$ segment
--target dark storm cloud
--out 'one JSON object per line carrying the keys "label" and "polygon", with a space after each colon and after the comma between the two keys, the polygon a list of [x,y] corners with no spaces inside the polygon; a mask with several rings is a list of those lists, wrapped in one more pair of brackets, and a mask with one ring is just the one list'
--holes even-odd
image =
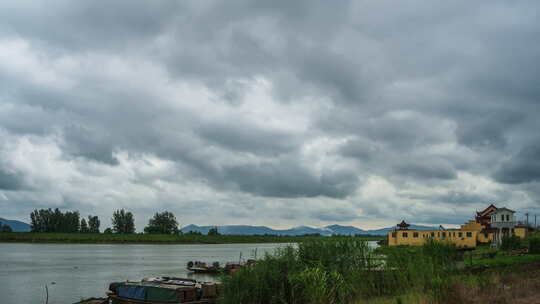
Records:
{"label": "dark storm cloud", "polygon": [[407,163],[399,165],[396,169],[397,173],[415,178],[420,180],[425,179],[454,179],[457,175],[455,171],[452,166],[447,163],[443,162],[428,162],[424,161],[417,163]]}
{"label": "dark storm cloud", "polygon": [[512,184],[516,184],[536,182],[540,182],[540,144],[533,144],[535,145],[526,146],[508,160],[504,162],[494,175],[495,179],[503,183]]}
{"label": "dark storm cloud", "polygon": [[[388,217],[388,209],[408,213],[403,206],[418,203],[414,210],[423,221],[455,221],[463,215],[446,216],[431,206],[471,205],[498,198],[533,206],[540,179],[538,138],[540,41],[536,1],[473,3],[466,1],[414,1],[397,5],[392,1],[361,2],[293,1],[241,1],[116,1],[112,3],[57,1],[21,1],[0,3],[0,154],[15,171],[0,170],[0,188],[10,192],[9,200],[33,202],[36,196],[55,204],[64,204],[60,194],[70,197],[70,208],[100,199],[108,205],[141,204],[136,207],[145,210],[144,200],[161,207],[178,199],[179,205],[205,201],[215,207],[243,196],[242,201],[270,198],[289,199],[292,204],[306,198],[317,208],[301,215],[283,215],[284,220],[312,218],[316,221],[354,221],[354,214]],[[343,207],[331,212],[316,203],[331,197],[343,202],[354,202],[358,212]],[[34,184],[34,192],[20,195],[23,177]],[[407,202],[387,193],[406,193]],[[246,217],[260,209],[242,211]],[[363,191],[374,180],[374,189]],[[205,185],[194,190],[193,182]]]}
{"label": "dark storm cloud", "polygon": [[290,159],[286,159],[270,163],[264,163],[253,165],[245,165],[225,168],[225,173],[226,179],[231,181],[238,185],[242,191],[264,196],[279,197],[308,197],[325,196],[339,198],[345,198],[354,191],[358,183],[358,177],[352,172],[343,171],[331,172],[323,172],[321,176],[317,176],[306,167],[302,166]]}
{"label": "dark storm cloud", "polygon": [[211,143],[215,143],[228,149],[245,152],[251,152],[263,155],[267,154],[276,155],[287,152],[291,152],[299,147],[301,143],[301,138],[290,133],[263,129],[252,124],[240,124],[236,121],[226,121],[219,123],[212,123],[202,126],[197,133]]}
{"label": "dark storm cloud", "polygon": [[64,134],[64,139],[68,145],[65,151],[72,155],[85,157],[89,159],[99,161],[107,164],[114,165],[118,164],[118,160],[114,156],[114,151],[115,143],[104,130],[95,130],[84,129],[82,126],[72,125],[65,129]]}
{"label": "dark storm cloud", "polygon": [[7,190],[12,191],[21,190],[23,187],[23,182],[21,176],[15,173],[0,167],[0,190]]}

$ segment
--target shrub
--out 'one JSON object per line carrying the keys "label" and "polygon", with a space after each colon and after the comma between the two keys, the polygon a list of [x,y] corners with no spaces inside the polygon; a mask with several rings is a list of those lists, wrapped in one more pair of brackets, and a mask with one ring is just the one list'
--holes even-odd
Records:
{"label": "shrub", "polygon": [[529,238],[529,253],[538,254],[540,254],[540,238],[538,237],[534,238]]}
{"label": "shrub", "polygon": [[500,249],[503,250],[509,251],[510,250],[516,250],[521,248],[521,241],[519,237],[515,235],[510,235],[512,236],[504,236],[502,239],[501,245]]}
{"label": "shrub", "polygon": [[439,299],[449,283],[449,277],[455,269],[456,261],[459,257],[455,246],[449,244],[430,242],[421,247],[388,248],[384,251],[386,256],[382,263],[365,242],[349,238],[342,239],[313,240],[300,243],[297,248],[289,246],[279,250],[273,255],[267,255],[252,266],[243,268],[232,276],[222,278],[224,295],[222,303],[258,303],[262,304],[293,303],[319,304],[326,303],[350,303],[359,298],[367,298],[375,296],[404,294],[413,290],[429,293]]}

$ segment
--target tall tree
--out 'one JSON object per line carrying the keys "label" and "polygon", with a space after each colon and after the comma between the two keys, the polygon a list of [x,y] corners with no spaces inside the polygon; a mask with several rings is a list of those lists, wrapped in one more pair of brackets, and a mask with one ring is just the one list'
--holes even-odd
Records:
{"label": "tall tree", "polygon": [[9,225],[5,224],[2,224],[0,221],[0,232],[5,233],[13,232],[11,227]]}
{"label": "tall tree", "polygon": [[95,216],[89,215],[88,218],[89,233],[100,233],[100,221],[98,217],[99,216]]}
{"label": "tall tree", "polygon": [[85,218],[83,218],[81,219],[80,228],[80,232],[83,233],[88,233],[89,231],[89,229],[86,221]]}
{"label": "tall tree", "polygon": [[161,213],[156,213],[153,218],[150,219],[148,225],[144,229],[144,233],[155,234],[179,234],[178,223],[173,213],[165,211]]}
{"label": "tall tree", "polygon": [[207,236],[208,235],[220,235],[220,232],[219,234],[217,226],[214,227],[209,229]]}
{"label": "tall tree", "polygon": [[57,208],[53,211],[54,210],[50,209],[45,209],[35,210],[30,214],[31,222],[31,232],[57,232],[72,233],[80,231],[80,216],[78,211],[67,211],[64,213]]}
{"label": "tall tree", "polygon": [[130,234],[135,232],[135,228],[133,215],[131,212],[127,212],[123,209],[119,210],[116,210],[113,214],[112,223],[113,229],[115,233],[126,234]]}

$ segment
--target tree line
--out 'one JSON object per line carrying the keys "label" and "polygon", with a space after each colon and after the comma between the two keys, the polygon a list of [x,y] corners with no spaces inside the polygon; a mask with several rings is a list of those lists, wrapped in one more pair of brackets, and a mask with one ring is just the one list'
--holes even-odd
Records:
{"label": "tree line", "polygon": [[[53,210],[50,208],[46,209],[35,210],[30,214],[31,224],[31,232],[68,233],[100,233],[100,221],[98,216],[89,215],[88,218],[81,218],[78,211],[70,211],[62,212],[57,208]],[[179,225],[174,214],[165,210],[164,212],[157,213],[149,220],[148,224],[144,229],[144,233],[151,234],[180,234]],[[123,209],[115,210],[111,219],[111,228],[104,229],[104,233],[129,234],[135,233],[135,226],[134,217],[132,213]],[[217,234],[217,228],[212,233]]]}
{"label": "tree line", "polygon": [[4,223],[0,222],[0,232],[5,233],[7,233],[12,232],[12,228],[7,224],[2,224]]}

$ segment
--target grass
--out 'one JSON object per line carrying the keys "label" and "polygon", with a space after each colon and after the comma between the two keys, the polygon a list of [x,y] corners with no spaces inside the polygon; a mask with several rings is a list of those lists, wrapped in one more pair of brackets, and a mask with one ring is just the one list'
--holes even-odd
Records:
{"label": "grass", "polygon": [[279,250],[273,255],[267,255],[251,267],[242,269],[233,276],[223,278],[223,293],[222,304],[237,303],[279,304],[278,303],[335,304],[340,303],[371,304],[476,303],[531,303],[540,287],[540,254],[530,254],[518,256],[512,256],[503,251],[499,251],[494,258],[484,258],[494,251],[488,246],[480,246],[474,252],[473,266],[483,265],[479,272],[476,266],[458,270],[458,262],[464,258],[453,245],[433,242],[417,247],[381,247],[375,250],[368,247],[363,241],[355,239],[319,239],[302,241],[297,247],[286,247]]}
{"label": "grass", "polygon": [[473,259],[473,266],[498,267],[503,267],[527,264],[535,262],[540,261],[540,254],[530,254],[518,256],[513,256],[498,254],[497,256],[491,259]]}
{"label": "grass", "polygon": [[[214,236],[189,234],[177,235],[136,234],[93,234],[71,233],[36,233],[14,232],[12,233],[0,233],[0,242],[48,243],[94,243],[98,244],[102,243],[139,244],[216,244],[239,243],[297,243],[309,240],[325,239],[328,237],[306,236],[298,236],[242,235],[220,235]],[[375,241],[381,239],[381,237],[355,237],[354,239],[370,241]],[[327,238],[338,239],[345,239],[350,237],[335,236]]]}
{"label": "grass", "polygon": [[446,286],[450,283],[447,279],[456,271],[455,262],[459,257],[454,246],[438,243],[429,243],[419,249],[393,248],[386,251],[386,257],[382,262],[377,255],[364,241],[352,239],[320,239],[301,242],[296,248],[288,247],[278,250],[274,255],[267,255],[251,267],[242,269],[233,276],[223,278],[223,295],[222,303],[254,303],[267,304],[290,303],[320,304],[327,303],[368,303],[374,298],[387,299],[391,297],[417,293],[433,299],[441,298]]}

